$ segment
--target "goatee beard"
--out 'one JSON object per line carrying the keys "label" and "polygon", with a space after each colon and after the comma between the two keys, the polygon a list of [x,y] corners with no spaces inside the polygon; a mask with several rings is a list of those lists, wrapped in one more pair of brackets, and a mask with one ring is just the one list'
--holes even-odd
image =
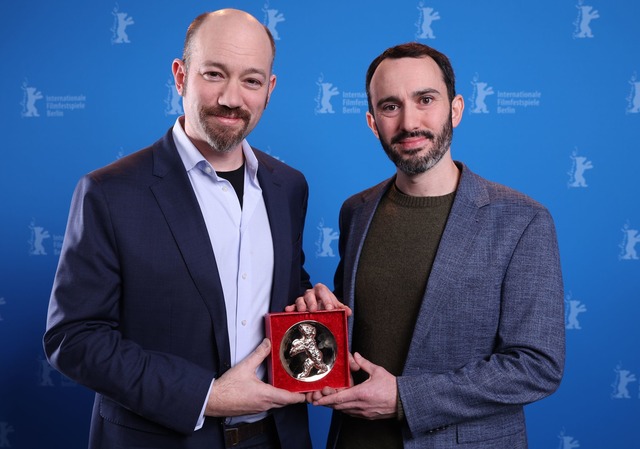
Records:
{"label": "goatee beard", "polygon": [[[207,142],[213,150],[222,153],[229,153],[241,143],[246,136],[251,114],[243,109],[237,108],[233,109],[222,105],[217,106],[203,107],[199,112],[199,120],[207,138]],[[240,129],[236,130],[232,128],[218,125],[211,125],[208,119],[212,116],[231,118],[239,118],[245,123]]]}
{"label": "goatee beard", "polygon": [[[380,139],[382,147],[389,158],[396,166],[399,170],[408,175],[415,175],[423,173],[427,171],[437,164],[448,151],[452,141],[453,127],[450,118],[443,126],[439,134],[435,134],[428,130],[424,130],[409,132],[402,132],[394,136],[389,143],[381,134]],[[413,150],[409,152],[408,156],[404,156],[393,147],[403,139],[422,136],[428,139],[432,142],[432,148],[423,156],[416,156],[424,147]]]}

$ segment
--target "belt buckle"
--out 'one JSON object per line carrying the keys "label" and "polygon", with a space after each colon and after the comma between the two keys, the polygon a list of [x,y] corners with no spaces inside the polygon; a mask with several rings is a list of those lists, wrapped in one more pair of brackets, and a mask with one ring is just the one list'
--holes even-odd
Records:
{"label": "belt buckle", "polygon": [[230,447],[236,446],[239,442],[239,432],[238,428],[233,427],[235,428],[227,428],[224,430],[226,443],[227,446]]}

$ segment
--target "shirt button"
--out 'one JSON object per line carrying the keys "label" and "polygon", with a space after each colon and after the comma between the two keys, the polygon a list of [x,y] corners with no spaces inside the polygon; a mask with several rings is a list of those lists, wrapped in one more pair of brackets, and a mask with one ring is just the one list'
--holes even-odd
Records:
{"label": "shirt button", "polygon": [[207,174],[211,174],[212,170],[210,166],[206,166],[205,169],[204,169]]}
{"label": "shirt button", "polygon": [[227,186],[223,186],[222,189],[223,192],[227,192],[228,191],[228,187]]}
{"label": "shirt button", "polygon": [[247,276],[247,274],[245,273],[242,274],[242,279],[245,280],[246,280]]}
{"label": "shirt button", "polygon": [[246,320],[242,320],[241,322],[242,326],[246,326],[247,322]]}

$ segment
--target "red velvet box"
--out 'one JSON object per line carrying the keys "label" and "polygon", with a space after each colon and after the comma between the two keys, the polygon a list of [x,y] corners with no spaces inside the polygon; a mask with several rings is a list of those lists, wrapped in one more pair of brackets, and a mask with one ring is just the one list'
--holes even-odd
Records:
{"label": "red velvet box", "polygon": [[269,313],[265,317],[266,336],[272,341],[271,355],[267,359],[269,384],[294,392],[308,392],[320,390],[324,387],[341,388],[348,387],[350,378],[348,356],[347,318],[345,310],[332,310],[313,312]]}

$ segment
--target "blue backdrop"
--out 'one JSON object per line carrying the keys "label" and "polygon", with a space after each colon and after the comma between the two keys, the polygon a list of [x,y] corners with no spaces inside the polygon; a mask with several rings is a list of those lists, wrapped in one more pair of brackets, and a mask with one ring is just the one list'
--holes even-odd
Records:
{"label": "blue backdrop", "polygon": [[[170,66],[174,57],[180,57],[186,27],[198,13],[230,6],[247,10],[271,28],[279,46],[274,68],[279,80],[267,112],[248,141],[307,174],[311,192],[304,246],[313,280],[330,284],[337,261],[337,214],[344,198],[391,175],[395,171],[366,125],[364,75],[369,62],[388,46],[416,39],[449,54],[457,74],[457,87],[467,103],[464,118],[454,135],[453,156],[483,176],[520,190],[545,204],[556,218],[566,289],[567,366],[562,386],[554,396],[526,408],[532,449],[605,448],[640,448],[640,292],[640,218],[638,174],[640,163],[640,1],[569,0],[452,0],[342,1],[232,0],[224,1],[124,0],[64,1],[25,0],[0,2],[0,60],[0,125],[3,138],[0,169],[0,448],[85,448],[92,394],[49,368],[40,347],[49,295],[63,237],[71,194],[79,176],[156,141],[183,111],[172,84]],[[311,424],[315,447],[322,448],[326,437],[328,410],[311,408]]]}

